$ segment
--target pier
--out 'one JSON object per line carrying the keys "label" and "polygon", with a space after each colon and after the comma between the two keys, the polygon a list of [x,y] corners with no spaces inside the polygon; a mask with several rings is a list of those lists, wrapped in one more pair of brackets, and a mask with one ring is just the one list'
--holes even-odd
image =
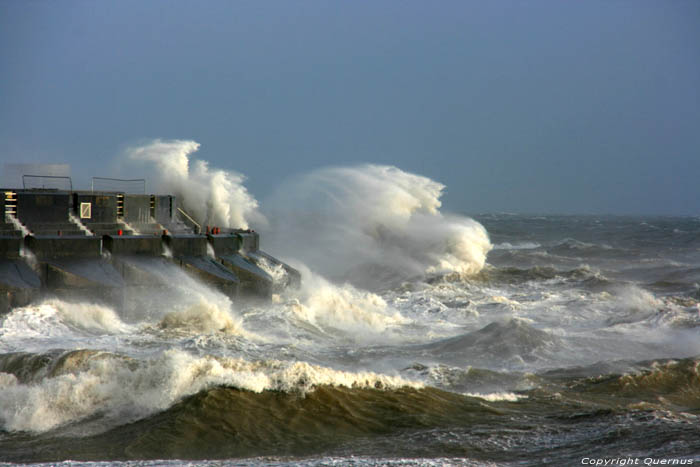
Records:
{"label": "pier", "polygon": [[[117,307],[125,306],[131,291],[172,287],[158,274],[153,274],[154,267],[175,265],[194,278],[236,300],[252,298],[267,299],[279,288],[298,285],[301,279],[298,271],[261,251],[259,234],[252,230],[200,226],[178,205],[176,196],[100,191],[79,191],[41,188],[2,189],[0,199],[0,314],[50,296],[76,300],[89,300]],[[286,273],[282,283],[276,283],[268,271],[281,267]]]}

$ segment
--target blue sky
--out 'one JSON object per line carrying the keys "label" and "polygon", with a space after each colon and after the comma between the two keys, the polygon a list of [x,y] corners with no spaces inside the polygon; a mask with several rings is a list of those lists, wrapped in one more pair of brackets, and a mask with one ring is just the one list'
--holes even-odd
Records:
{"label": "blue sky", "polygon": [[447,186],[443,202],[448,210],[472,213],[495,211],[540,213],[700,214],[700,2],[696,1],[302,1],[0,1],[0,162],[70,163],[76,186],[89,186],[89,176],[109,176],[110,164],[128,147],[157,138],[195,140],[202,145],[196,157],[210,161],[210,165],[246,174],[248,190],[261,201],[285,178],[322,167],[366,163],[387,164],[437,180]]}

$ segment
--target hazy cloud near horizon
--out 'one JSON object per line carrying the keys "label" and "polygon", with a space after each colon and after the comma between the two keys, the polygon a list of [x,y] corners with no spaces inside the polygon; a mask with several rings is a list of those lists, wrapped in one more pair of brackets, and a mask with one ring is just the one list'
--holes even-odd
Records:
{"label": "hazy cloud near horizon", "polygon": [[157,139],[193,140],[202,145],[196,155],[214,167],[245,174],[247,190],[262,202],[284,179],[325,166],[351,166],[363,163],[390,165],[446,184],[444,204],[448,210],[474,213],[492,211],[558,213],[700,214],[700,1],[531,1],[360,2],[340,1],[121,1],[117,2],[0,0],[0,163],[70,163],[76,186],[89,186],[89,176],[109,176],[113,163],[129,148]]}

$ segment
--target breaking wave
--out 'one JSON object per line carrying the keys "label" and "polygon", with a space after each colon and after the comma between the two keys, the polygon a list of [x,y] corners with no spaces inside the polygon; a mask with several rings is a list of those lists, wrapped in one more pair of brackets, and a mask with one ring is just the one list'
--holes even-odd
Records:
{"label": "breaking wave", "polygon": [[169,330],[176,329],[196,333],[207,333],[220,332],[230,334],[239,334],[244,333],[240,324],[226,309],[219,308],[216,304],[201,301],[184,310],[178,311],[173,311],[166,314],[159,324],[159,328]]}
{"label": "breaking wave", "polygon": [[380,296],[374,293],[360,290],[349,284],[335,285],[322,277],[301,266],[303,280],[301,290],[295,293],[295,297],[287,303],[288,310],[298,319],[331,334],[341,333],[345,336],[361,341],[368,341],[387,338],[399,326],[411,322],[393,308]]}
{"label": "breaking wave", "polygon": [[484,266],[487,254],[491,247],[487,232],[479,223],[469,218],[440,213],[443,185],[428,178],[403,171],[395,167],[375,165],[363,165],[355,167],[328,168],[317,170],[283,185],[278,194],[267,203],[273,223],[269,233],[265,234],[266,242],[275,253],[298,259],[326,277],[349,281],[356,285],[373,290],[385,285],[428,274],[456,273],[462,275],[474,274]]}
{"label": "breaking wave", "polygon": [[[183,398],[211,388],[224,386],[255,393],[266,391],[305,394],[321,386],[352,388],[395,389],[406,387],[419,388],[423,385],[399,377],[367,372],[346,372],[304,362],[272,360],[249,361],[237,358],[208,356],[198,357],[179,350],[168,350],[151,359],[139,360],[115,354],[96,351],[77,350],[58,355],[22,356],[8,355],[0,357],[0,421],[2,430],[43,432],[65,424],[96,416],[112,421],[113,425],[121,425],[167,409]],[[11,371],[36,367],[36,374],[15,375]],[[37,360],[41,364],[28,365],[31,359]]]}
{"label": "breaking wave", "polygon": [[[14,309],[0,321],[2,325],[0,329],[0,342],[12,349],[12,341],[30,338],[35,340],[57,338],[76,334],[87,336],[124,333],[132,330],[131,326],[123,322],[112,308],[99,304],[79,302],[71,302],[53,298],[37,304]],[[0,349],[6,347],[0,344]]]}

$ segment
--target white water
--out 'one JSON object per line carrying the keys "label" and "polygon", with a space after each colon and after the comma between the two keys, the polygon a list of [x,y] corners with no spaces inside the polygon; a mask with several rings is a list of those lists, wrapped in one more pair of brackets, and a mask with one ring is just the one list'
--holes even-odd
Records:
{"label": "white water", "polygon": [[[463,282],[434,285],[398,294],[374,294],[346,285],[335,285],[304,270],[304,288],[279,303],[266,304],[262,309],[244,308],[240,317],[228,299],[185,276],[162,271],[183,289],[165,300],[158,296],[159,308],[128,324],[113,309],[88,303],[70,303],[55,299],[33,306],[15,309],[3,319],[0,332],[3,354],[22,350],[40,354],[58,348],[76,349],[77,353],[43,377],[24,382],[7,373],[0,373],[0,416],[4,429],[40,432],[95,416],[102,420],[95,429],[99,431],[164,410],[182,398],[208,388],[224,385],[256,392],[271,390],[304,393],[319,385],[393,388],[429,384],[452,385],[455,377],[465,378],[456,388],[476,388],[459,392],[486,401],[519,401],[518,384],[496,383],[470,383],[472,365],[496,369],[506,366],[523,371],[593,363],[601,359],[643,359],[657,352],[649,344],[666,344],[685,334],[654,320],[653,310],[670,306],[642,290],[628,287],[611,294],[588,297],[578,302],[572,293],[561,297],[537,296],[537,290],[499,289],[497,294],[482,285],[467,291]],[[404,370],[412,361],[430,364],[445,357],[444,352],[412,347],[416,342],[439,342],[441,338],[479,331],[483,326],[518,315],[518,325],[501,324],[495,334],[486,334],[483,350],[479,341],[459,350],[461,366],[431,371],[424,377]],[[604,317],[629,312],[635,318],[609,327]],[[579,327],[575,320],[579,307],[586,314],[587,326]],[[279,328],[286,328],[290,338],[287,343],[274,337]],[[688,336],[686,352],[700,352],[700,346]],[[548,338],[529,334],[534,327],[547,330]],[[516,354],[501,354],[502,348],[513,348]],[[258,323],[256,313],[269,313]],[[541,317],[543,310],[550,310],[553,316]],[[305,334],[309,328],[316,328],[320,333]],[[684,313],[681,308],[666,313]],[[468,292],[471,302],[462,300]],[[231,335],[243,341],[227,340]],[[597,348],[589,344],[595,337]]]}
{"label": "white water", "polygon": [[[375,289],[383,284],[430,274],[452,272],[465,276],[476,273],[482,268],[491,245],[485,229],[478,223],[466,217],[440,213],[441,197],[444,186],[430,179],[387,166],[366,165],[354,167],[320,169],[282,185],[265,206],[272,225],[264,232],[265,244],[273,254],[302,261],[315,271],[327,277],[350,281],[359,286]],[[290,238],[304,239],[297,242],[289,242]]]}
{"label": "white water", "polygon": [[377,294],[359,289],[349,284],[337,285],[332,283],[301,265],[302,285],[300,291],[286,292],[293,297],[285,303],[284,312],[289,313],[295,318],[333,336],[340,337],[360,343],[376,343],[400,339],[400,330],[402,325],[410,324],[411,320],[402,316],[399,311],[389,306],[383,298]]}
{"label": "white water", "polygon": [[217,332],[231,334],[240,334],[244,333],[239,320],[235,319],[226,306],[222,307],[212,303],[203,300],[184,309],[177,311],[167,312],[157,327],[164,329],[177,329],[190,333],[205,334]]}
{"label": "white water", "polygon": [[27,265],[31,268],[36,271],[38,268],[38,261],[35,254],[29,249],[23,245],[20,249],[20,257],[23,258]]}
{"label": "white water", "polygon": [[215,386],[228,386],[255,392],[270,390],[304,393],[319,385],[337,386],[351,388],[396,388],[404,386],[421,387],[399,377],[382,375],[370,372],[345,372],[303,362],[288,362],[277,360],[249,361],[238,358],[197,357],[180,350],[165,350],[151,359],[138,360],[95,351],[77,351],[57,367],[53,374],[35,383],[21,383],[12,375],[0,372],[0,416],[4,429],[40,432],[97,414],[116,424],[122,424],[165,409],[184,397]]}
{"label": "white water", "polygon": [[503,401],[516,402],[523,399],[527,399],[527,396],[524,396],[513,393],[491,393],[487,394],[475,393],[465,393],[464,395],[471,397],[478,398],[492,402],[499,401]]}
{"label": "white water", "polygon": [[127,150],[125,163],[139,164],[141,170],[146,169],[157,190],[163,192],[174,193],[183,205],[185,210],[201,225],[207,225],[236,228],[248,228],[251,222],[258,224],[266,222],[264,218],[259,212],[257,201],[247,190],[243,184],[245,177],[235,172],[210,167],[208,162],[190,158],[199,149],[200,144],[194,141],[182,140],[163,140],[157,139],[147,144]]}

